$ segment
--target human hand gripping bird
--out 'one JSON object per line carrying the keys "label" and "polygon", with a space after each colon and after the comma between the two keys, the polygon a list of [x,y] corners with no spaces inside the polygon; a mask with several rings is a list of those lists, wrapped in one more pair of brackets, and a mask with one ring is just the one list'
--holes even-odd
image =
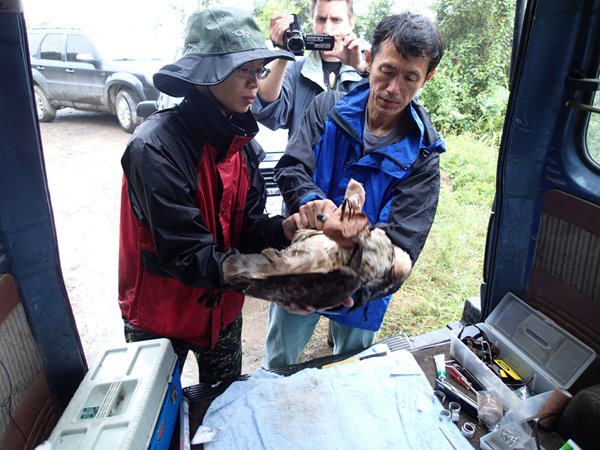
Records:
{"label": "human hand gripping bird", "polygon": [[358,290],[367,287],[370,291],[385,294],[397,288],[409,275],[412,265],[407,253],[393,245],[383,229],[371,227],[367,217],[362,211],[365,199],[364,187],[355,180],[350,180],[346,190],[344,201],[340,207],[328,213],[316,212],[316,219],[307,220],[317,224],[320,229],[301,229],[296,232],[290,246],[283,250],[266,249],[260,254],[239,254],[227,258],[223,265],[226,282],[233,286],[245,287],[244,292],[251,296],[277,302],[284,305],[291,305],[291,312],[305,313],[332,308],[342,305],[350,306],[352,302],[347,300]]}

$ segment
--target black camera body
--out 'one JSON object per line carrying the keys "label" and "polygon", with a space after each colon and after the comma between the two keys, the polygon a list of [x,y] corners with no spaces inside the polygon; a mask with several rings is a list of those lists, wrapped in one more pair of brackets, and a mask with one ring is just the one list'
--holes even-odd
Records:
{"label": "black camera body", "polygon": [[335,44],[335,37],[325,34],[305,34],[301,31],[298,19],[296,14],[293,14],[294,20],[288,29],[284,32],[283,41],[283,47],[290,51],[295,55],[303,55],[305,50],[329,51],[333,49]]}

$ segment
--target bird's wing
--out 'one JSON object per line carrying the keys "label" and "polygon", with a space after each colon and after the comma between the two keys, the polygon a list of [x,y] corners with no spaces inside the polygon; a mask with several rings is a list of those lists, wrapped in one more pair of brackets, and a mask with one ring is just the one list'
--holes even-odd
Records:
{"label": "bird's wing", "polygon": [[318,309],[324,309],[339,305],[343,300],[353,294],[361,285],[360,277],[356,271],[348,267],[342,267],[327,273],[311,273],[273,276],[262,280],[255,280],[244,292],[248,295],[267,300],[288,303],[295,303],[302,306],[311,306]]}
{"label": "bird's wing", "polygon": [[336,243],[325,236],[321,231],[311,230],[299,230],[290,246],[283,250],[278,250],[270,248],[263,250],[261,254],[237,254],[226,259],[223,264],[225,279],[230,285],[236,286],[250,283],[256,280],[263,280],[271,277],[289,275],[299,275],[315,273],[326,273],[345,265],[349,256],[349,252],[339,247]]}
{"label": "bird's wing", "polygon": [[[359,294],[366,295],[367,299],[363,300],[357,298],[357,304],[375,298],[380,298],[396,291],[410,272],[410,259],[406,253],[394,246],[384,231],[377,227],[369,232],[368,236],[364,240],[364,245],[362,249],[359,272],[361,276],[361,284],[363,288]],[[401,260],[397,259],[402,256]]]}

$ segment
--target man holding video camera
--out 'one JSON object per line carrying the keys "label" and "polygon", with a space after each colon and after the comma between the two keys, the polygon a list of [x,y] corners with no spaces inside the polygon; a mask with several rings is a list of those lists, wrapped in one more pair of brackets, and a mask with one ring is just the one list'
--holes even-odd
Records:
{"label": "man holding video camera", "polygon": [[[357,35],[352,31],[354,26],[353,0],[312,0],[312,18],[313,30],[316,35],[329,35],[335,39],[335,47],[329,51],[310,51],[307,56],[288,65],[287,61],[277,60],[270,65],[271,72],[270,77],[262,82],[257,97],[252,106],[252,111],[259,122],[273,130],[281,128],[289,129],[289,138],[297,130],[304,114],[315,97],[322,92],[332,90],[348,92],[367,76],[366,64],[362,58]],[[293,15],[277,13],[271,17],[269,33],[272,41],[277,47],[288,49],[289,35],[299,31]],[[311,38],[320,36],[304,35],[309,48]]]}

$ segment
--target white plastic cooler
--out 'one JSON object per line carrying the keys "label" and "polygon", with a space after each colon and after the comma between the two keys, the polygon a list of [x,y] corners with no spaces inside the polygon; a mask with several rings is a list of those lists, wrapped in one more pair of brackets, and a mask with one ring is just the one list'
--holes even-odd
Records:
{"label": "white plastic cooler", "polygon": [[[114,449],[147,449],[151,444],[154,449],[156,438],[152,439],[160,414],[162,418],[161,409],[168,409],[172,404],[177,412],[181,394],[181,388],[176,356],[169,341],[165,338],[126,344],[120,347],[107,350],[87,373],[51,435],[49,440],[53,449],[93,450]],[[161,421],[160,438],[164,431],[164,417]],[[171,429],[170,438],[174,424],[169,424]]]}

